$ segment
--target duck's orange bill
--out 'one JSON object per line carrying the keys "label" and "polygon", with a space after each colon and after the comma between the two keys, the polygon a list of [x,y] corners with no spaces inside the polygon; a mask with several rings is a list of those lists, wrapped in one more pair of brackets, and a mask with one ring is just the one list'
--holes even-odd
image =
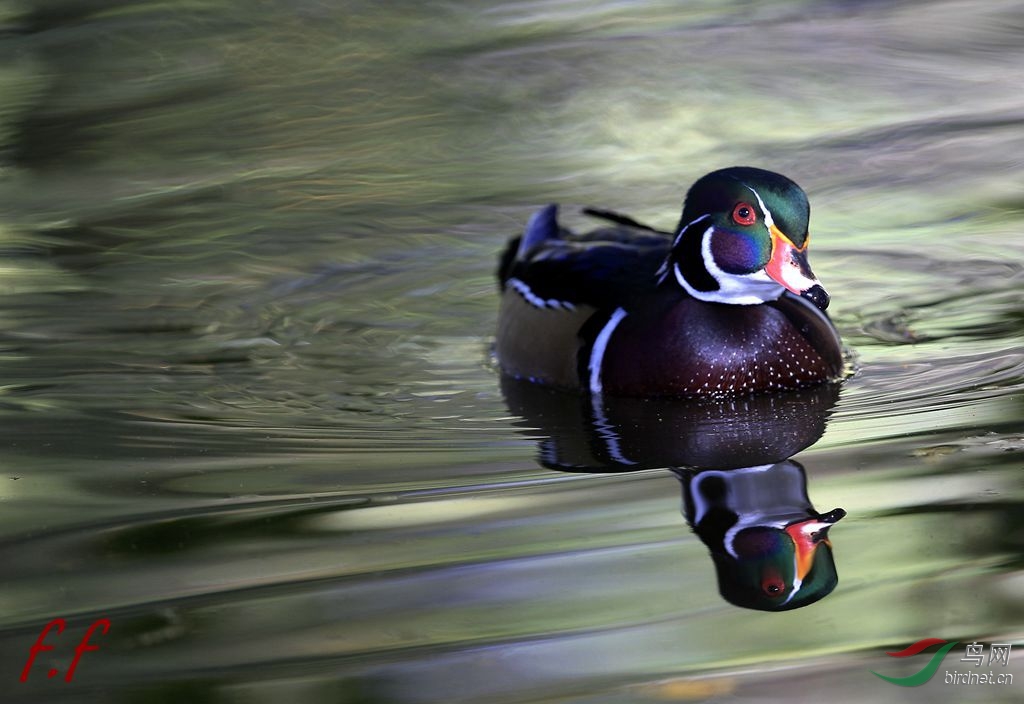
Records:
{"label": "duck's orange bill", "polygon": [[803,247],[797,248],[789,238],[773,224],[769,228],[772,241],[772,252],[766,271],[771,278],[790,291],[801,296],[815,286],[822,286],[811,270],[806,258],[807,242]]}
{"label": "duck's orange bill", "polygon": [[800,584],[809,572],[813,564],[815,551],[819,542],[832,547],[827,537],[827,529],[833,524],[828,522],[815,519],[810,519],[789,525],[785,529],[786,533],[793,539],[795,551],[795,582]]}

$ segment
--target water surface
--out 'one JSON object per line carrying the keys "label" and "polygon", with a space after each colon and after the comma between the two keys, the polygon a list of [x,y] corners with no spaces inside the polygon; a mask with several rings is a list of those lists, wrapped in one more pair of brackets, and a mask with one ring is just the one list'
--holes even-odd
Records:
{"label": "water surface", "polygon": [[[0,405],[4,468],[0,475],[0,674],[12,701],[137,702],[599,702],[681,700],[1018,701],[1024,678],[1015,652],[1006,670],[1022,676],[1012,687],[955,686],[893,687],[868,673],[912,674],[925,656],[901,664],[883,655],[922,638],[1019,644],[1024,634],[1022,488],[1024,358],[1022,184],[1024,173],[1024,8],[1015,3],[407,2],[56,2],[0,4],[0,138],[4,146],[0,188]],[[708,551],[681,516],[679,481],[664,469],[609,474],[552,472],[535,461],[545,430],[509,411],[488,354],[497,306],[493,274],[497,252],[539,205],[559,201],[570,225],[583,228],[582,205],[620,209],[661,228],[674,226],[686,187],[706,171],[739,162],[776,170],[800,182],[812,199],[812,265],[833,296],[830,313],[857,360],[817,443],[797,454],[815,507],[849,512],[831,532],[839,586],[817,604],[779,614],[736,608],[720,597]],[[55,616],[69,624],[23,683],[17,681],[35,636]],[[101,616],[112,626],[64,683],[75,642]],[[963,667],[959,645],[943,667]]]}

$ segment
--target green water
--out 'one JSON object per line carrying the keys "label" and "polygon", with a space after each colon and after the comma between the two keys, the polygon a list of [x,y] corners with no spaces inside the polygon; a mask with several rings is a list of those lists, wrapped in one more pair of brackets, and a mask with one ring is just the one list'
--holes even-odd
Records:
{"label": "green water", "polygon": [[[9,0],[0,4],[0,675],[5,701],[134,702],[556,702],[740,701],[1013,702],[1024,692],[1024,645],[1001,670],[1019,675],[1014,686],[944,686],[943,669],[965,671],[963,643],[1024,640],[1024,294],[1024,160],[1024,5],[1007,2],[436,2]],[[687,186],[706,171],[740,162],[776,170],[798,181],[811,196],[812,266],[833,297],[829,312],[858,363],[815,446],[798,454],[815,507],[849,512],[831,532],[839,586],[813,606],[777,614],[735,608],[720,597],[707,551],[680,515],[679,481],[662,468],[621,474],[555,473],[534,461],[543,432],[509,412],[488,354],[498,304],[493,276],[497,253],[540,204],[559,201],[570,225],[585,226],[577,207],[598,204],[671,229]],[[897,661],[884,655],[927,636],[960,642],[928,685],[898,688],[869,674],[912,675],[929,656]],[[46,623],[62,616],[68,628],[19,682],[30,647]],[[64,682],[75,644],[100,617],[112,625]]]}

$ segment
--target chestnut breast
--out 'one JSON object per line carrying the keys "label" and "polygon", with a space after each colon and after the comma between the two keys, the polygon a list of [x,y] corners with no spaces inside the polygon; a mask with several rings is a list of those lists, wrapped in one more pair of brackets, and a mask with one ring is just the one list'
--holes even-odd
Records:
{"label": "chestnut breast", "polygon": [[838,378],[842,369],[841,351],[835,331],[825,317],[810,306],[797,301],[780,301],[757,305],[729,305],[677,298],[673,301],[649,301],[652,305],[638,306],[621,319],[608,341],[601,367],[602,389],[607,393],[627,395],[695,395],[747,393],[807,386]]}

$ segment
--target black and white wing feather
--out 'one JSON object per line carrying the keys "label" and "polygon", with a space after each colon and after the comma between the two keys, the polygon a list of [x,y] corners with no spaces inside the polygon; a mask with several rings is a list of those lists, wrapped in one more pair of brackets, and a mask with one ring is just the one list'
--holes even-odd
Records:
{"label": "black and white wing feather", "polygon": [[584,212],[609,221],[615,225],[577,236],[557,224],[557,206],[549,205],[536,213],[529,222],[523,235],[512,240],[500,259],[499,278],[502,289],[512,288],[537,308],[572,309],[579,305],[588,305],[600,308],[621,303],[638,293],[648,291],[656,285],[659,268],[664,261],[672,242],[670,234],[657,231],[620,214],[589,209]]}

